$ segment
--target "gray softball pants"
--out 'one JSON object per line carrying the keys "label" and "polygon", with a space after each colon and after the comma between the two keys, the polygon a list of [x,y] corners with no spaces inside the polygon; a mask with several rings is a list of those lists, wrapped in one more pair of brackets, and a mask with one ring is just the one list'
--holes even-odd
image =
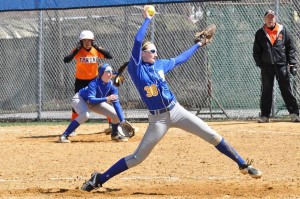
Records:
{"label": "gray softball pants", "polygon": [[169,112],[157,115],[151,115],[149,112],[149,125],[139,145],[133,154],[125,157],[126,163],[129,169],[139,164],[144,161],[154,148],[167,132],[170,127],[178,128],[193,134],[203,139],[209,143],[215,146],[221,142],[222,138],[219,134],[209,127],[205,122],[195,115],[188,111],[184,108],[177,102],[173,109]]}
{"label": "gray softball pants", "polygon": [[105,102],[98,104],[95,105],[87,103],[82,97],[81,98],[77,92],[72,99],[72,106],[77,113],[78,113],[78,118],[77,116],[76,121],[80,124],[81,124],[88,120],[90,116],[90,113],[88,112],[92,111],[99,114],[110,117],[113,124],[116,124],[120,122],[115,110],[113,106]]}

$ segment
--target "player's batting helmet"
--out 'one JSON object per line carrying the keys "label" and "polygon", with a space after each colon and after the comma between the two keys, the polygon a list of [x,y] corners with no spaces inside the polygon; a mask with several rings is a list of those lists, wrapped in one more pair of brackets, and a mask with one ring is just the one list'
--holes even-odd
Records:
{"label": "player's batting helmet", "polygon": [[85,31],[82,31],[79,37],[80,40],[87,39],[94,40],[94,35],[91,31],[87,30],[83,30]]}

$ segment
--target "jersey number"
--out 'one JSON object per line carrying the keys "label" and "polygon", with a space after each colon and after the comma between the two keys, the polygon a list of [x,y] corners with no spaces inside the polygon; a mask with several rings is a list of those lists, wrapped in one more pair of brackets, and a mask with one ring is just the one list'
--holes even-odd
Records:
{"label": "jersey number", "polygon": [[152,86],[145,86],[144,89],[146,92],[146,96],[149,97],[157,96],[158,94],[158,90],[156,85],[154,84],[150,85]]}

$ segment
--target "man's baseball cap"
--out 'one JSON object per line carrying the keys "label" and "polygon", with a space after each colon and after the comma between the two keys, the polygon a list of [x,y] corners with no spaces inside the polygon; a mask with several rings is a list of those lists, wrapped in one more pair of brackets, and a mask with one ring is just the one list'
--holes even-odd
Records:
{"label": "man's baseball cap", "polygon": [[275,13],[275,11],[271,10],[267,10],[264,15],[264,17],[265,17],[271,14],[271,15],[276,16]]}

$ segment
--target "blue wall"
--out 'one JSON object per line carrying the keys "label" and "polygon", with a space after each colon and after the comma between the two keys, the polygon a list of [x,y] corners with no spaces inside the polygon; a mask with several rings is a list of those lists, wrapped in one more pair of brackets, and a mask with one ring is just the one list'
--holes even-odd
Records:
{"label": "blue wall", "polygon": [[[193,2],[193,0],[137,0],[84,0],[86,1],[78,0],[0,0],[0,11],[10,11],[40,10],[63,9],[85,8],[100,7],[124,6],[128,5],[129,7],[130,5],[149,4],[170,3],[189,2]],[[197,2],[210,1],[208,0],[197,0]]]}

